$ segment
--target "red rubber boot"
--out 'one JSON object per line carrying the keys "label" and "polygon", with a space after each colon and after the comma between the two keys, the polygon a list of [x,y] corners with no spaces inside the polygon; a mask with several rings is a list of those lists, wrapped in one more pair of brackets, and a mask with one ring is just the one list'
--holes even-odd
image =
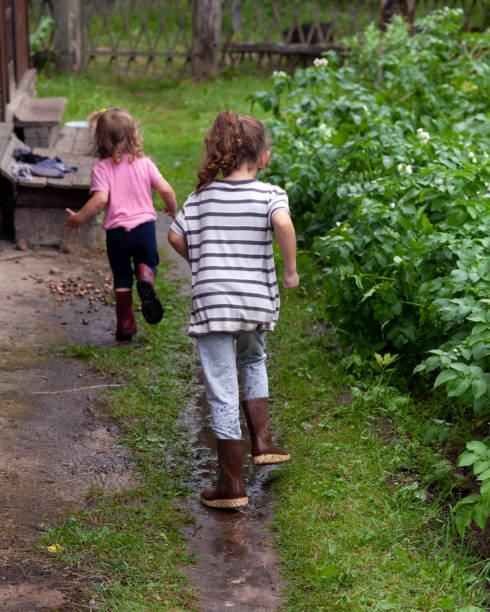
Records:
{"label": "red rubber boot", "polygon": [[163,309],[161,303],[156,294],[154,288],[154,276],[152,270],[146,264],[140,263],[136,267],[137,289],[142,305],[142,314],[146,321],[151,324],[156,324],[162,319],[163,313]]}
{"label": "red rubber boot", "polygon": [[136,325],[132,305],[132,294],[130,290],[125,291],[115,291],[116,305],[116,317],[117,321],[116,334],[116,339],[126,341],[130,340],[136,331]]}

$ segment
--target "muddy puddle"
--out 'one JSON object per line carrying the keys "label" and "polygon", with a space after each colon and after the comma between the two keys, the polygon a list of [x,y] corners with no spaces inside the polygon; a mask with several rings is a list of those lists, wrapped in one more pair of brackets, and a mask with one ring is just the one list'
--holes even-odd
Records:
{"label": "muddy puddle", "polygon": [[[257,467],[252,464],[249,445],[246,445],[244,467],[244,482],[250,504],[245,508],[233,510],[217,510],[203,506],[198,499],[200,491],[214,485],[216,481],[216,468],[215,439],[211,426],[203,388],[196,402],[186,408],[184,420],[191,438],[191,447],[196,453],[193,484],[194,493],[189,500],[191,512],[195,519],[194,525],[188,529],[190,550],[195,553],[197,561],[195,566],[186,570],[192,584],[198,589],[202,610],[207,612],[228,610],[272,612],[278,610],[282,601],[284,585],[279,575],[277,559],[268,527],[272,517],[272,499],[268,492],[267,481],[280,466],[265,466]],[[246,433],[246,425],[242,424],[242,431]]]}

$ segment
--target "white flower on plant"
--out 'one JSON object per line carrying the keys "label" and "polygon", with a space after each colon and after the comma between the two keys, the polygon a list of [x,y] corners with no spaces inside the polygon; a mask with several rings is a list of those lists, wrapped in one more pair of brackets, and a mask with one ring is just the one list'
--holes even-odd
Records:
{"label": "white flower on plant", "polygon": [[422,129],[423,128],[419,128],[418,127],[417,132],[418,137],[422,144],[426,144],[430,139],[430,134]]}
{"label": "white flower on plant", "polygon": [[316,67],[324,67],[328,66],[328,60],[325,58],[315,58],[313,62],[313,65]]}
{"label": "white flower on plant", "polygon": [[302,117],[298,117],[296,120],[296,125],[299,126],[301,125],[303,120]]}
{"label": "white flower on plant", "polygon": [[282,78],[286,78],[287,76],[287,74],[283,71],[274,71],[272,75],[273,77]]}
{"label": "white flower on plant", "polygon": [[337,221],[336,224],[337,227],[340,227],[341,226],[341,222]]}
{"label": "white flower on plant", "polygon": [[468,155],[472,163],[477,163],[477,159],[475,155],[471,150]]}
{"label": "white flower on plant", "polygon": [[369,115],[370,114],[368,108],[365,104],[362,104],[362,107],[365,113]]}
{"label": "white flower on plant", "polygon": [[405,172],[410,175],[412,174],[412,166],[408,164],[405,167]]}
{"label": "white flower on plant", "polygon": [[402,165],[404,164],[400,163],[397,166],[397,171],[399,172],[403,171],[404,166]]}
{"label": "white flower on plant", "polygon": [[389,206],[390,206],[391,209],[394,209],[396,206],[395,202],[391,202]]}

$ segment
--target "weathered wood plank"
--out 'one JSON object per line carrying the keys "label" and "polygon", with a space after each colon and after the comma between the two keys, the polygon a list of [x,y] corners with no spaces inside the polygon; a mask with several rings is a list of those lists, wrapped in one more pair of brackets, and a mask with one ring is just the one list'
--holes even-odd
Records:
{"label": "weathered wood plank", "polygon": [[313,45],[309,44],[288,44],[260,42],[258,43],[231,43],[224,48],[224,52],[237,53],[269,53],[285,55],[303,55],[319,57],[324,52],[328,50],[333,50],[339,52],[343,52],[345,48],[341,45],[331,44],[322,45],[318,44]]}
{"label": "weathered wood plank", "polygon": [[84,188],[88,190],[91,184],[91,177],[92,169],[97,160],[90,156],[78,156],[78,172],[73,174],[72,184],[73,188]]}
{"label": "weathered wood plank", "polygon": [[76,128],[76,137],[74,145],[73,152],[85,156],[89,156],[92,148],[94,130],[91,128]]}
{"label": "weathered wood plank", "polygon": [[64,153],[69,153],[73,152],[76,138],[76,128],[62,127],[59,131],[58,138],[55,144],[56,150],[60,156]]}
{"label": "weathered wood plank", "polygon": [[9,141],[2,157],[0,160],[0,172],[13,183],[17,183],[17,178],[13,175],[12,170],[12,166],[15,162],[13,154],[15,148],[21,147],[25,146],[23,142],[18,139],[16,135],[12,131]]}
{"label": "weathered wood plank", "polygon": [[58,125],[62,119],[67,100],[65,97],[55,97],[51,98],[26,98],[16,111],[14,121],[15,125],[22,127],[34,125]]}
{"label": "weathered wood plank", "polygon": [[13,132],[13,124],[4,122],[5,123],[0,123],[0,160],[2,159],[7,148],[9,144],[11,136]]}

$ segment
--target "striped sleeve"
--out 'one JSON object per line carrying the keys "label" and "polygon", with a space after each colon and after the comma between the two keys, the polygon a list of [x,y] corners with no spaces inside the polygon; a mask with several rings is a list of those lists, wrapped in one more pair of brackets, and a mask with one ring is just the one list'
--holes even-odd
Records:
{"label": "striped sleeve", "polygon": [[271,193],[268,208],[268,216],[269,228],[272,228],[272,218],[275,213],[279,210],[285,210],[289,212],[289,208],[288,197],[285,191],[278,187],[274,187]]}
{"label": "striped sleeve", "polygon": [[171,230],[180,236],[185,238],[187,234],[187,226],[185,212],[185,203],[184,205],[170,226],[170,230]]}

